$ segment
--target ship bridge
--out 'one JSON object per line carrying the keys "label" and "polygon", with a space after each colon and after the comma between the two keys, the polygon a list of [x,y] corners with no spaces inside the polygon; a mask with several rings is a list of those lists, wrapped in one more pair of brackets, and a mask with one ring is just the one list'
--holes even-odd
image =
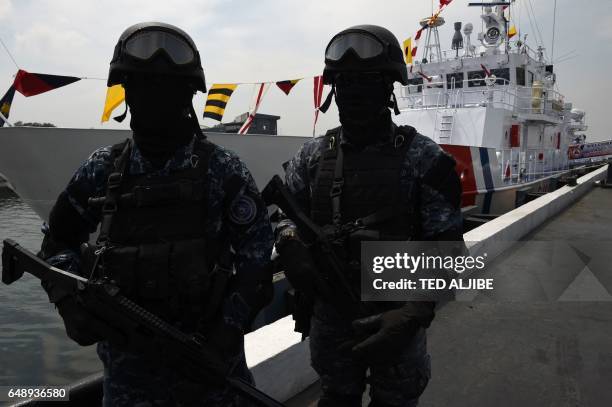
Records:
{"label": "ship bridge", "polygon": [[535,121],[553,124],[562,124],[565,104],[563,95],[553,89],[554,79],[553,66],[538,62],[530,55],[534,52],[525,46],[523,51],[519,53],[492,55],[464,58],[454,58],[415,66],[409,80],[409,85],[400,88],[399,106],[401,110],[453,108],[466,108],[489,107],[506,110],[524,121]]}

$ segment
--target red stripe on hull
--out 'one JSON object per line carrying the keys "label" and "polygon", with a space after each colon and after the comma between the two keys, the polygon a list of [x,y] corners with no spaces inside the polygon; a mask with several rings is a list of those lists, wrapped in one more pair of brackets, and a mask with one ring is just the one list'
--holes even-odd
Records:
{"label": "red stripe on hull", "polygon": [[475,205],[476,201],[477,189],[475,177],[473,171],[473,167],[471,151],[469,146],[450,145],[442,144],[439,146],[454,157],[456,161],[456,171],[460,178],[462,187],[462,207]]}

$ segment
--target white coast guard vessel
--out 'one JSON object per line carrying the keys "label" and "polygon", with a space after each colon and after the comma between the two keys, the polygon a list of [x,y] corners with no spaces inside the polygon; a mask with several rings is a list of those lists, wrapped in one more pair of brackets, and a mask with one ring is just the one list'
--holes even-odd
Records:
{"label": "white coast guard vessel", "polygon": [[409,124],[433,139],[456,158],[463,188],[463,207],[476,205],[482,213],[505,213],[520,204],[526,192],[545,191],[553,187],[557,178],[569,169],[568,145],[576,136],[576,131],[585,131],[584,113],[576,110],[555,90],[556,76],[552,65],[546,62],[543,48],[531,49],[519,38],[512,41],[504,11],[511,3],[495,2],[496,6],[485,3],[471,4],[482,8],[483,31],[472,40],[473,24],[456,23],[451,51],[441,51],[438,29],[445,21],[438,13],[421,21],[426,37],[421,57],[412,65],[409,75],[410,84],[402,88],[398,101],[401,112],[395,119],[398,124]]}
{"label": "white coast guard vessel", "polygon": [[[398,101],[401,113],[393,119],[399,124],[409,124],[437,142],[456,159],[463,186],[463,207],[476,207],[480,213],[502,214],[521,204],[527,192],[545,192],[553,188],[557,178],[569,170],[568,145],[586,129],[583,112],[572,108],[555,89],[556,77],[552,65],[546,62],[543,48],[531,49],[523,41],[511,39],[503,5],[492,7],[482,3],[483,31],[472,42],[473,24],[456,25],[451,51],[442,52],[437,29],[445,22],[438,13],[421,21],[426,38],[420,58],[410,69],[410,85],[400,88]],[[0,130],[0,171],[20,196],[44,219],[75,169],[87,155],[101,145],[109,145],[131,136],[131,132],[126,130],[65,129],[57,128],[5,127]],[[251,170],[261,189],[274,174],[282,172],[282,166],[308,138],[255,135],[244,136],[216,133],[209,136],[213,141],[238,153]],[[494,4],[511,4],[499,1]]]}

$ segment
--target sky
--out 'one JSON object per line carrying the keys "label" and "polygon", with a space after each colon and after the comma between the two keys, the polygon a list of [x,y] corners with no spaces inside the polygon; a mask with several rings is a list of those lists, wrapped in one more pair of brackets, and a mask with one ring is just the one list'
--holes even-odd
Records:
{"label": "sky", "polygon": [[[378,24],[390,29],[401,41],[415,34],[419,20],[431,14],[432,0],[311,0],[307,1],[287,0],[162,0],[0,0],[0,36],[20,68],[32,72],[93,78],[27,99],[17,92],[12,107],[10,121],[52,122],[60,127],[85,128],[127,128],[129,121],[100,123],[106,90],[105,80],[115,43],[123,30],[134,23],[145,21],[161,21],[176,25],[190,34],[199,48],[208,85],[222,83],[274,81],[302,78],[288,97],[273,85],[262,102],[259,112],[280,115],[279,134],[305,136],[312,134],[313,114],[313,77],[323,71],[324,48],[335,33],[355,24]],[[558,0],[554,52],[559,90],[574,107],[587,111],[588,141],[611,139],[608,122],[612,83],[609,72],[612,67],[612,0]],[[552,57],[553,11],[555,0],[516,0],[512,19],[533,49],[541,36],[548,57]],[[454,21],[473,22],[476,33],[480,28],[480,7],[467,7],[468,0],[456,0],[442,13],[448,23],[440,29],[442,49],[450,49]],[[248,110],[254,91],[254,85],[240,85],[226,108],[224,122]],[[0,48],[0,95],[10,86],[17,68],[4,50]],[[334,107],[319,119],[317,135],[338,124],[337,111]],[[197,112],[203,111],[206,95],[198,93],[193,100]],[[214,125],[214,121],[200,118],[201,124]],[[527,9],[533,10],[534,17],[530,23]]]}

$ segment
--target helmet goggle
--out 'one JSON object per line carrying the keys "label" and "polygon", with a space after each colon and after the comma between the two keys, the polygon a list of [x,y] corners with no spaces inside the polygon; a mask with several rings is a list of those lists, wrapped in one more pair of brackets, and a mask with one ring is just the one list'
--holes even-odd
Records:
{"label": "helmet goggle", "polygon": [[124,46],[125,53],[137,59],[143,60],[147,60],[151,58],[159,52],[163,51],[175,64],[180,65],[188,64],[194,62],[196,58],[193,48],[181,37],[172,33],[164,31],[149,31],[145,30],[136,33],[127,40]]}
{"label": "helmet goggle", "polygon": [[343,34],[333,39],[326,50],[325,59],[332,61],[339,61],[351,48],[362,60],[379,56],[384,52],[383,44],[373,37],[364,33],[354,32]]}

